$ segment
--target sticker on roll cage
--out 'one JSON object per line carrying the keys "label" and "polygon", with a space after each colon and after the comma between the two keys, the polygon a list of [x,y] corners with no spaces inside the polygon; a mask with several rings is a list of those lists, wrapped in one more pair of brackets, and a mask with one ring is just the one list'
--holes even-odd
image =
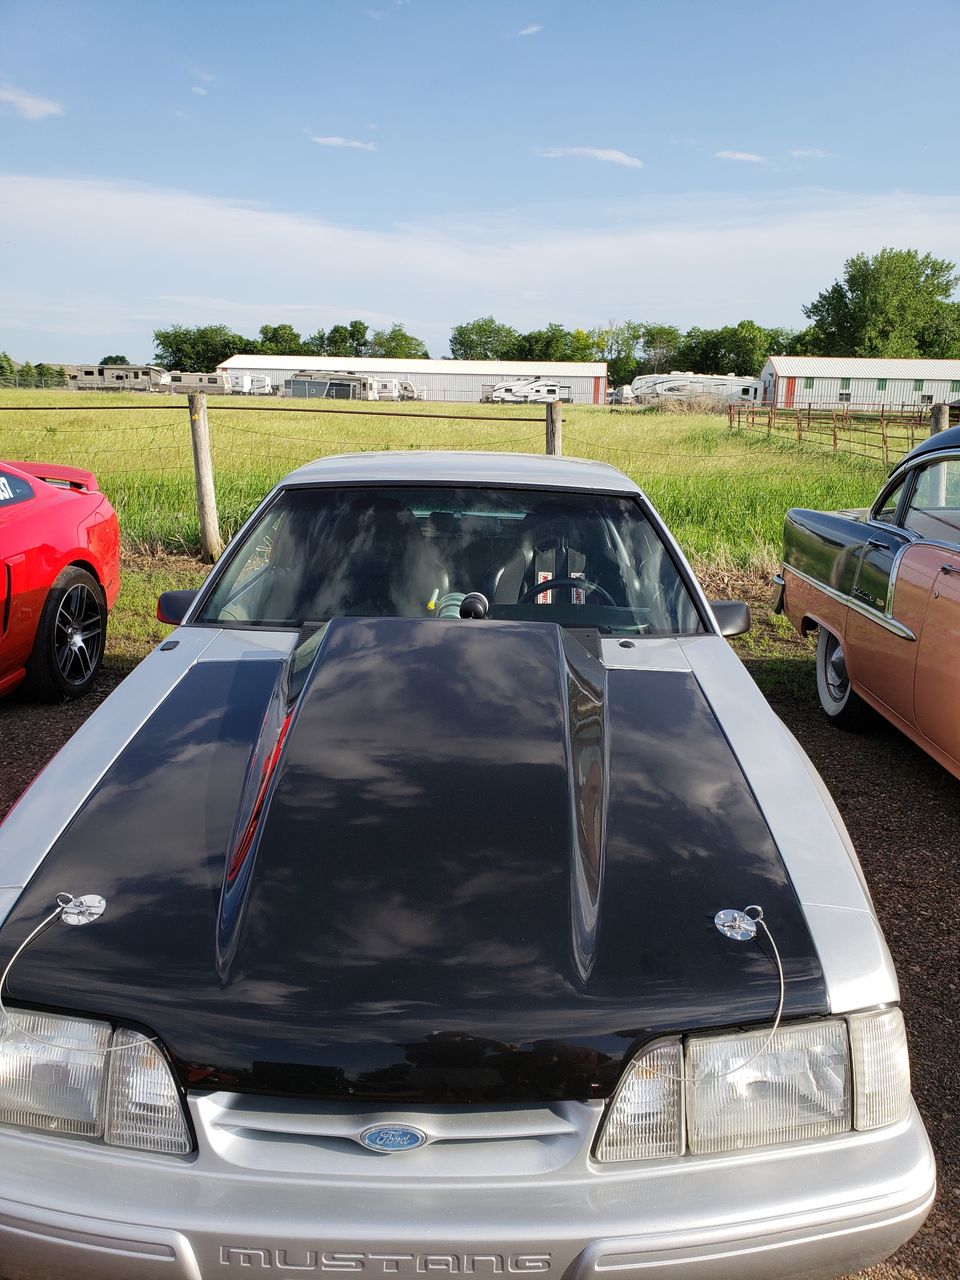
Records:
{"label": "sticker on roll cage", "polygon": [[[582,588],[571,588],[571,603],[575,605],[585,605],[586,593]],[[571,571],[569,576],[572,578],[581,579],[585,579],[585,572],[581,571]]]}
{"label": "sticker on roll cage", "polygon": [[[538,594],[535,598],[537,604],[553,604],[553,589]],[[537,584],[551,580],[554,576],[552,572],[541,570],[537,572]]]}

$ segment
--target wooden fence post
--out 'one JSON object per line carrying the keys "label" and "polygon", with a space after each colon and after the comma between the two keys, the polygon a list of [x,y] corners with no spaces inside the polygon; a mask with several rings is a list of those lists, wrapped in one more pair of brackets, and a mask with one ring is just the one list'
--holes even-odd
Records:
{"label": "wooden fence post", "polygon": [[939,403],[932,406],[931,412],[930,429],[930,435],[933,436],[947,429],[949,425],[949,405],[945,403]]}
{"label": "wooden fence post", "polygon": [[217,512],[207,410],[207,398],[205,392],[189,393],[188,399],[196,488],[202,557],[205,563],[213,563],[219,556],[223,549]]}
{"label": "wooden fence post", "polygon": [[732,431],[734,423],[734,403],[730,402],[727,406],[728,430]]}
{"label": "wooden fence post", "polygon": [[560,401],[546,402],[546,454],[551,455],[562,456],[562,406]]}

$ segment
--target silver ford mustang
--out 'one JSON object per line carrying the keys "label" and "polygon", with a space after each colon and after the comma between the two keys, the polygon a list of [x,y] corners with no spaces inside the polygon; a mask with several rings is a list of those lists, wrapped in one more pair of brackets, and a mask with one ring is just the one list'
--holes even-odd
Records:
{"label": "silver ford mustang", "polygon": [[897,981],[853,848],[826,790],[797,744],[772,713],[724,639],[750,623],[743,604],[708,602],[660,518],[632,481],[606,464],[517,455],[386,453],[326,459],[288,475],[253,513],[199,593],[166,593],[157,609],[177,629],[89,719],[0,826],[0,1274],[7,1279],[129,1280],[323,1272],[375,1276],[547,1274],[577,1280],[612,1272],[637,1279],[836,1277],[884,1258],[921,1226],[935,1194],[932,1152],[913,1101]]}

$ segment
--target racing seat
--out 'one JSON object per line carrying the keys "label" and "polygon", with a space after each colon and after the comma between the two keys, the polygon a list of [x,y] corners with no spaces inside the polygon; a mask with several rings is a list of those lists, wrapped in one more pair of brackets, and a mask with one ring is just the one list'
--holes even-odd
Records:
{"label": "racing seat", "polygon": [[[583,578],[605,588],[618,603],[625,600],[625,591],[621,573],[600,527],[587,529],[587,521],[571,516],[561,503],[548,503],[533,509],[521,520],[517,548],[495,575],[492,600],[496,604],[516,604],[527,590],[550,578]],[[585,603],[585,593],[576,587],[561,587],[528,598],[528,603]]]}

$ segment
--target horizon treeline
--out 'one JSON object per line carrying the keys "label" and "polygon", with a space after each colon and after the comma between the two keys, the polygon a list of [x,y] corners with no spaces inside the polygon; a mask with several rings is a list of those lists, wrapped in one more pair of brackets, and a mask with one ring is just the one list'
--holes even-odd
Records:
{"label": "horizon treeline", "polygon": [[[684,331],[673,325],[628,320],[591,328],[567,328],[558,322],[524,333],[490,315],[453,326],[449,342],[450,359],[565,362],[606,361],[611,384],[626,384],[639,374],[677,370],[756,377],[772,354],[960,358],[960,302],[950,300],[960,281],[954,263],[912,250],[883,249],[873,256],[860,253],[845,262],[843,275],[801,310],[810,323],[804,329],[766,328],[749,319],[718,328],[692,327]],[[154,330],[155,363],[168,370],[211,371],[234,354],[303,356],[306,368],[310,356],[429,359],[426,343],[397,323],[386,329],[373,329],[359,318],[303,336],[289,323],[262,325],[256,338],[241,335],[225,325],[175,326]],[[13,368],[9,358],[0,353],[0,380],[7,373],[3,360]],[[125,358],[111,355],[100,363],[121,363]],[[52,366],[35,366],[49,371],[51,380],[57,375]],[[15,372],[23,385],[23,370],[23,366]]]}

